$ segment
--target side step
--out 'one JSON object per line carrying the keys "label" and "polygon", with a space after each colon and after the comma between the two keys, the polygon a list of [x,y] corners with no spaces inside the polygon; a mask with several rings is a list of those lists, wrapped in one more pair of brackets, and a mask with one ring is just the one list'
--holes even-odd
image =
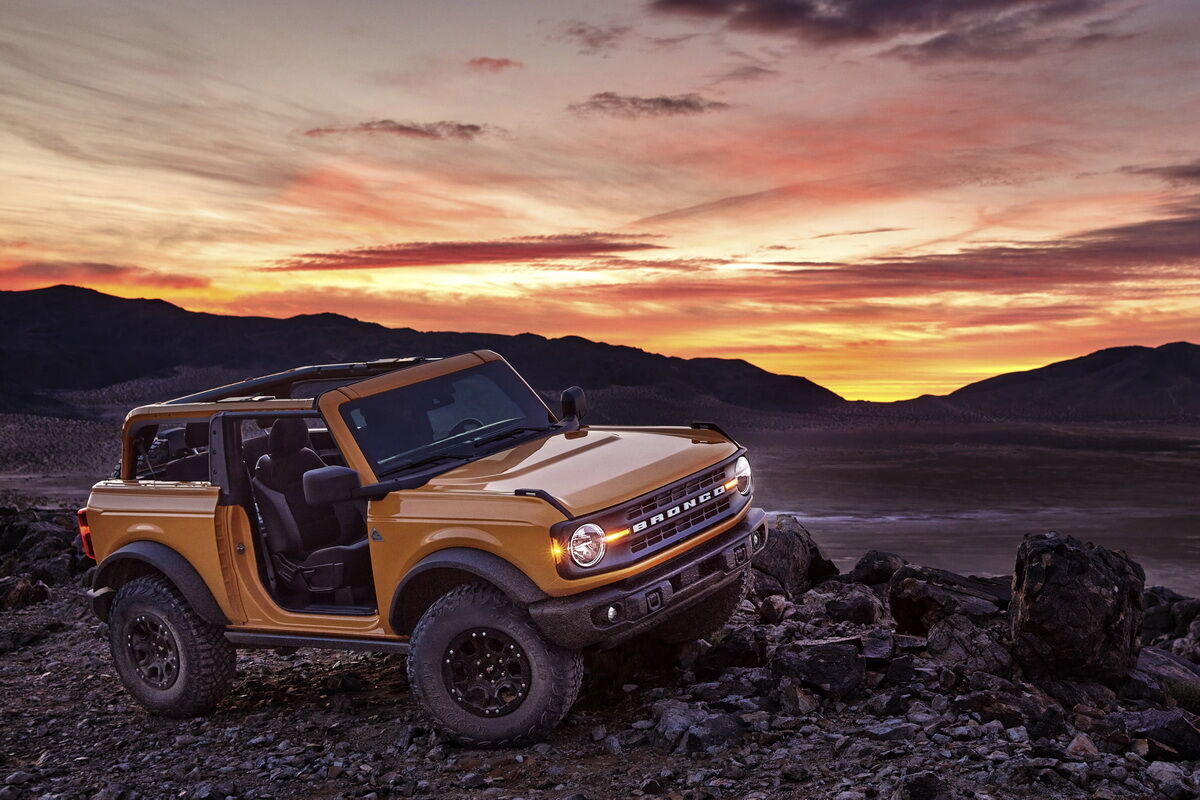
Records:
{"label": "side step", "polygon": [[310,648],[407,654],[409,650],[409,643],[400,641],[376,639],[317,636],[310,636],[295,634],[281,634],[231,630],[225,632],[225,638],[236,647],[243,648]]}

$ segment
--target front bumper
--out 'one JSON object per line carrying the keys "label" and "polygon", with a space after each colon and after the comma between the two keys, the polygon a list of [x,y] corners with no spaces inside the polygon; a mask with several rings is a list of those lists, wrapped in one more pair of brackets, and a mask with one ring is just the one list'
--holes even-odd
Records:
{"label": "front bumper", "polygon": [[[610,647],[651,629],[731,583],[750,567],[752,557],[765,546],[767,537],[766,515],[761,509],[751,508],[740,522],[720,535],[645,573],[581,594],[536,602],[527,607],[531,617],[546,638],[560,647],[578,649],[594,646]],[[618,610],[616,622],[608,622],[607,611],[612,606]]]}

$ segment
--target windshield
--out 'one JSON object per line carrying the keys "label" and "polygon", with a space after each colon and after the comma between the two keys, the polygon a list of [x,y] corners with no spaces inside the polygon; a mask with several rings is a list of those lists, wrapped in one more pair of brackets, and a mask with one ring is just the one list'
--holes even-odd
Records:
{"label": "windshield", "polygon": [[504,441],[507,447],[521,435],[549,429],[553,419],[546,405],[505,362],[493,361],[481,365],[345,403],[341,413],[377,478],[441,459],[471,459],[487,453],[481,447],[491,442]]}

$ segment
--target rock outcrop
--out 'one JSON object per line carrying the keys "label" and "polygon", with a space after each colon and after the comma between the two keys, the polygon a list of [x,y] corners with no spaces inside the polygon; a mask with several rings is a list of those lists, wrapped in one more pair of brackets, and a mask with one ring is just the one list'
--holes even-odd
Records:
{"label": "rock outcrop", "polygon": [[20,608],[46,600],[50,597],[50,590],[42,581],[36,580],[27,574],[0,578],[0,612]]}
{"label": "rock outcrop", "polygon": [[760,598],[772,595],[782,595],[787,598],[797,597],[812,586],[839,573],[838,568],[832,562],[824,558],[812,536],[796,518],[788,515],[779,515],[771,523],[767,545],[753,558],[754,582],[754,594]]}
{"label": "rock outcrop", "polygon": [[778,678],[789,678],[804,686],[818,690],[834,698],[843,698],[858,689],[863,683],[865,676],[865,660],[861,653],[861,641],[856,638],[833,639],[791,642],[779,646],[772,659],[772,670]]}
{"label": "rock outcrop", "polygon": [[1117,686],[1137,660],[1143,614],[1144,570],[1126,555],[1054,533],[1027,535],[1018,550],[1012,597],[1008,610],[1014,657],[1029,676],[1098,681]]}
{"label": "rock outcrop", "polygon": [[11,508],[0,508],[0,577],[23,574],[49,585],[67,582],[94,564],[83,555],[78,540],[78,534],[73,513],[66,510],[19,510]]}
{"label": "rock outcrop", "polygon": [[907,565],[907,561],[899,555],[883,551],[871,550],[864,554],[859,560],[848,576],[851,582],[872,586],[876,585],[887,584],[896,571]]}
{"label": "rock outcrop", "polygon": [[[836,577],[810,536],[792,518],[780,517],[772,537],[797,549],[754,564],[766,592],[741,604],[730,625],[707,640],[673,649],[645,641],[589,657],[588,692],[550,742],[510,751],[475,751],[454,746],[428,727],[404,687],[402,660],[304,650],[282,661],[268,652],[248,651],[238,657],[245,680],[235,699],[216,716],[179,723],[135,712],[107,665],[103,627],[87,613],[80,588],[59,584],[45,602],[46,584],[31,572],[0,578],[0,598],[19,597],[23,607],[0,614],[0,680],[27,679],[19,670],[37,670],[30,693],[6,696],[0,747],[14,763],[0,778],[0,800],[9,797],[185,798],[526,796],[585,797],[809,797],[839,800],[951,800],[1053,797],[1069,800],[1194,800],[1200,793],[1200,728],[1190,709],[1200,707],[1200,665],[1171,651],[1185,648],[1196,622],[1190,599],[1162,590],[1146,592],[1158,645],[1145,646],[1116,680],[1123,661],[1114,662],[1106,686],[1078,669],[1077,640],[1035,627],[1049,601],[1062,604],[1048,620],[1092,624],[1111,606],[1123,646],[1137,640],[1138,572],[1121,556],[1074,543],[1064,551],[1023,547],[1016,596],[1005,578],[975,578],[910,564],[884,553],[868,554],[847,577]],[[66,541],[67,528],[48,531],[29,515],[7,554],[10,566],[47,538]],[[1026,622],[1018,630],[1049,653],[1037,674],[1014,658],[1010,608]],[[89,730],[89,737],[62,737],[65,729]],[[67,550],[44,547],[51,562]]]}
{"label": "rock outcrop", "polygon": [[898,569],[892,576],[888,585],[888,603],[898,630],[906,633],[925,634],[933,624],[951,615],[956,614],[979,620],[994,617],[1004,609],[1010,595],[1007,579],[967,577],[944,570],[909,565]]}
{"label": "rock outcrop", "polygon": [[927,647],[933,657],[944,663],[962,667],[969,672],[981,672],[1006,677],[1011,673],[1012,658],[1008,649],[993,632],[973,622],[965,615],[953,614],[934,623],[928,634]]}

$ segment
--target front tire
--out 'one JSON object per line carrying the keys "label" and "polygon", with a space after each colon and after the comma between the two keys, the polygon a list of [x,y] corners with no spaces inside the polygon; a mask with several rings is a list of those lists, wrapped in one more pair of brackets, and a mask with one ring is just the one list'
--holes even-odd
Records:
{"label": "front tire", "polygon": [[665,621],[663,625],[650,632],[649,636],[669,644],[680,644],[699,639],[707,639],[725,627],[738,607],[748,594],[751,582],[751,568],[745,568],[739,577],[709,597]]}
{"label": "front tire", "polygon": [[109,641],[117,673],[130,694],[151,712],[178,718],[200,715],[211,711],[229,691],[235,669],[236,653],[219,628],[200,618],[174,586],[164,578],[146,576],[127,582],[117,591],[109,616]]}
{"label": "front tire", "polygon": [[557,647],[545,640],[524,611],[515,606],[499,591],[483,584],[467,584],[455,588],[434,603],[421,618],[413,632],[407,668],[409,682],[416,699],[441,731],[467,745],[505,746],[546,737],[565,716],[578,696],[583,670],[580,652]]}

